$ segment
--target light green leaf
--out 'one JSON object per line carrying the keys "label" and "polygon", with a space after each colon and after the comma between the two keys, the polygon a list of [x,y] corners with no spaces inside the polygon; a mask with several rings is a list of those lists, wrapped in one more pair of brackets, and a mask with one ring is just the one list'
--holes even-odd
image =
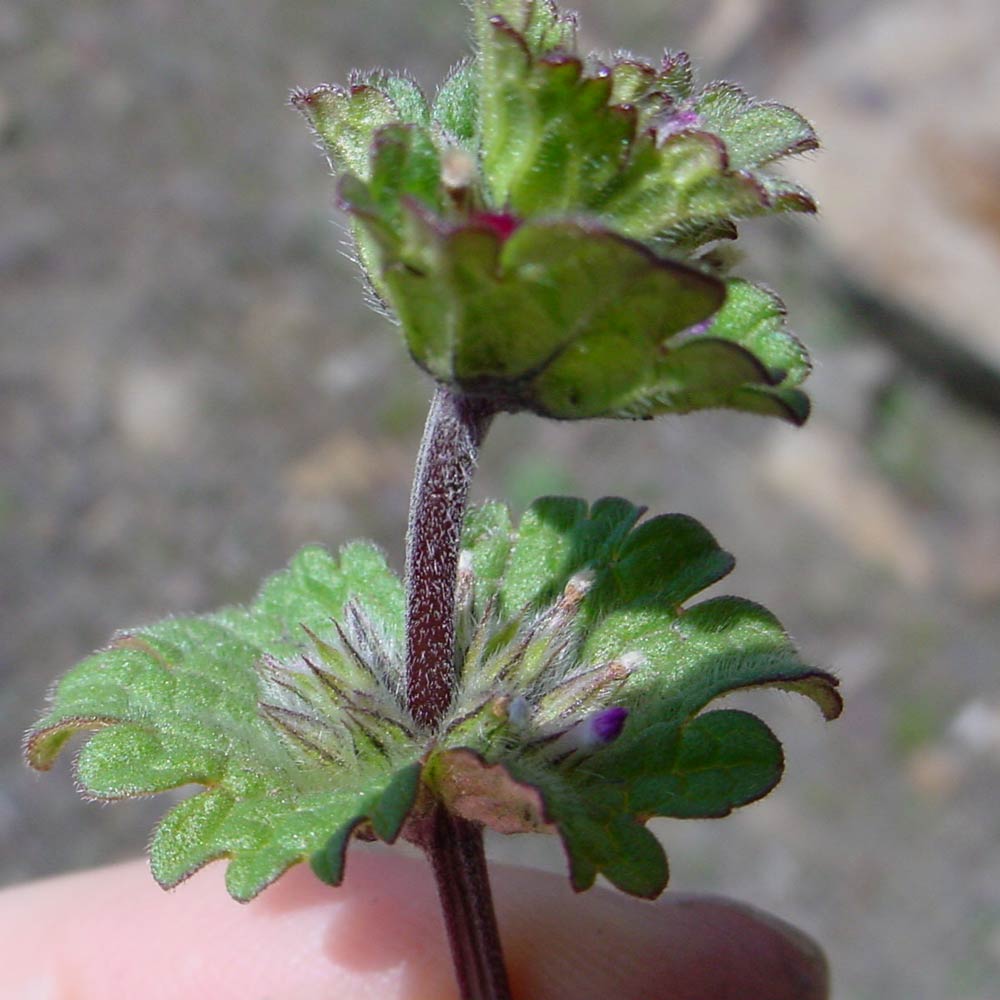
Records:
{"label": "light green leaf", "polygon": [[448,139],[455,142],[469,150],[473,150],[479,127],[479,70],[474,60],[466,59],[456,65],[442,84],[436,96],[431,117],[445,133]]}
{"label": "light green leaf", "polygon": [[364,88],[371,88],[381,92],[389,99],[395,110],[395,121],[406,124],[411,124],[425,127],[430,125],[431,119],[430,107],[422,90],[412,78],[405,74],[394,74],[382,69],[375,69],[366,71],[353,73],[350,80],[352,92]]}
{"label": "light green leaf", "polygon": [[[571,575],[582,568],[579,552],[582,546],[577,540],[586,530],[585,526],[590,520],[590,511],[586,502],[578,498],[546,497],[533,502],[520,521],[515,542],[501,588],[505,610],[512,615],[524,607],[537,607],[552,601],[563,588]],[[640,515],[640,509],[623,503],[619,524],[626,532]]]}
{"label": "light green leaf", "polygon": [[[429,130],[417,126],[393,124],[381,127],[375,134],[370,150],[371,162],[364,175],[345,174],[340,180],[338,192],[341,203],[355,218],[354,233],[359,257],[378,295],[384,299],[391,294],[383,280],[386,269],[402,261],[408,266],[420,266],[427,253],[419,238],[414,240],[414,228],[420,225],[413,220],[414,212],[439,207],[442,199],[441,162]],[[360,176],[369,176],[367,184]]]}
{"label": "light green leaf", "polygon": [[650,65],[632,58],[624,57],[616,60],[610,69],[612,84],[610,102],[617,105],[628,104],[638,104],[649,95],[650,91],[657,85],[659,77],[655,69]]}
{"label": "light green leaf", "polygon": [[493,502],[471,509],[467,514],[462,537],[463,550],[470,554],[475,583],[474,608],[476,614],[482,614],[486,605],[497,592],[507,564],[512,543],[512,528],[509,511],[503,503]]}
{"label": "light green leaf", "polygon": [[369,176],[369,150],[378,129],[393,123],[430,126],[430,112],[426,99],[417,84],[409,77],[391,74],[381,69],[353,75],[348,89],[325,84],[310,90],[295,90],[290,101],[304,116],[320,140],[329,157],[335,173],[349,171],[367,180]]}
{"label": "light green leaf", "polygon": [[718,226],[728,219],[762,214],[768,203],[767,193],[755,177],[730,169],[725,146],[720,138],[708,132],[684,130],[659,141],[649,134],[641,135],[634,144],[628,164],[602,193],[594,208],[611,227],[633,238],[647,240],[685,228]]}
{"label": "light green leaf", "polygon": [[522,37],[526,48],[532,55],[544,55],[554,51],[573,53],[576,47],[576,18],[573,13],[560,11],[552,0],[469,0],[472,10],[477,48],[481,53],[489,48],[495,18],[501,18],[511,29]]}
{"label": "light green leaf", "polygon": [[377,88],[365,86],[348,90],[324,84],[313,90],[293,93],[292,103],[305,117],[322,143],[335,172],[350,171],[367,180],[368,174],[369,148],[377,129],[398,120],[398,110],[389,97]]}
{"label": "light green leaf", "polygon": [[737,343],[758,358],[767,368],[773,381],[784,386],[795,387],[808,376],[811,367],[808,355],[800,342],[791,334],[786,325],[786,311],[782,302],[774,293],[763,287],[735,277],[727,282],[727,293],[724,305],[713,317],[705,331],[705,337],[718,338]]}
{"label": "light green leaf", "polygon": [[609,102],[612,94],[612,76],[585,76],[581,60],[567,54],[535,60],[524,39],[504,23],[493,24],[489,42],[482,54],[480,141],[484,178],[491,204],[523,216],[581,210],[591,205],[624,165],[636,127],[636,114]]}
{"label": "light green leaf", "polygon": [[[364,620],[354,631],[392,656],[402,643],[403,589],[377,550],[365,543],[345,546],[338,561],[319,548],[305,549],[286,570],[267,582],[251,609],[232,608],[203,618],[175,619],[121,635],[110,648],[85,660],[57,684],[49,712],[27,736],[26,752],[31,765],[46,770],[74,732],[92,732],[77,760],[77,776],[85,794],[102,800],[149,794],[194,783],[206,789],[175,807],[158,827],[151,849],[154,874],[162,884],[171,886],[214,858],[230,858],[226,884],[237,899],[249,899],[291,865],[324,852],[327,875],[336,881],[340,871],[327,847],[331,840],[344,839],[363,822],[384,840],[394,840],[416,796],[419,777],[418,749],[390,717],[379,729],[339,726],[334,716],[321,726],[323,704],[309,701],[309,682],[302,655],[330,667],[328,652],[340,641],[334,621]],[[392,692],[378,687],[377,678],[356,667],[354,676],[368,683],[367,702],[393,717]],[[260,672],[268,662],[287,670],[282,687],[269,688]],[[261,706],[277,695],[286,703]],[[377,663],[373,646],[364,650]]]}
{"label": "light green leaf", "polygon": [[839,714],[841,703],[833,678],[823,671],[802,663],[787,635],[772,614],[757,604],[735,597],[721,597],[684,609],[632,605],[615,610],[586,635],[583,656],[597,662],[627,649],[643,654],[646,665],[629,679],[628,689],[642,717],[665,719],[686,718],[726,692],[748,687],[771,686],[797,691],[813,699],[829,719]]}
{"label": "light green leaf", "polygon": [[720,136],[726,144],[730,166],[736,170],[761,167],[779,158],[818,148],[818,139],[811,125],[802,115],[790,108],[774,102],[758,102],[740,87],[730,83],[717,83],[706,88],[695,100],[695,109],[709,130]]}

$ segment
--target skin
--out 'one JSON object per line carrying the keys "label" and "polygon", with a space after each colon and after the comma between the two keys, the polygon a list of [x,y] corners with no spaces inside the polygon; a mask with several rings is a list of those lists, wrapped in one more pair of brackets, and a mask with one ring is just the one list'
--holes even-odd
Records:
{"label": "skin", "polygon": [[[353,850],[345,883],[336,890],[320,884],[303,865],[290,872],[249,905],[236,904],[223,891],[223,865],[211,865],[176,891],[164,894],[151,879],[145,864],[138,862],[30,883],[0,892],[0,954],[3,958],[3,994],[13,1000],[154,1000],[386,1000],[455,1000],[450,963],[429,869],[422,860],[391,851]],[[822,1000],[828,996],[827,964],[817,946],[799,932],[770,916],[731,901],[669,893],[653,904],[596,888],[576,898],[563,877],[499,865],[492,867],[495,898],[515,998],[523,1000]]]}

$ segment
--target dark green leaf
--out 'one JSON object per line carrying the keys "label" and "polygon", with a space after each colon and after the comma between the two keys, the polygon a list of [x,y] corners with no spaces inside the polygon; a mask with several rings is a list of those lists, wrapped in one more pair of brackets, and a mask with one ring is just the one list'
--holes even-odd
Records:
{"label": "dark green leaf", "polygon": [[597,229],[571,222],[525,223],[504,241],[488,226],[447,227],[404,207],[405,225],[391,248],[384,234],[396,225],[388,213],[352,194],[362,227],[387,246],[380,278],[400,320],[412,355],[432,375],[472,393],[487,391],[517,407],[564,419],[616,414],[657,364],[664,340],[709,317],[721,303],[724,290],[715,277],[655,256],[640,245]]}
{"label": "dark green leaf", "polygon": [[767,794],[779,781],[784,767],[781,745],[761,719],[742,711],[723,710],[697,716],[679,730],[668,724],[652,725],[611,749],[595,767],[595,780],[629,780],[629,806],[637,815],[688,818],[720,817]]}
{"label": "dark green leaf", "polygon": [[[780,780],[783,764],[781,746],[764,723],[743,711],[701,711],[717,697],[748,687],[775,687],[809,696],[830,719],[842,709],[834,677],[803,662],[778,621],[762,607],[736,598],[717,598],[686,607],[686,602],[730,572],[732,559],[699,523],[680,514],[640,520],[643,510],[620,498],[605,498],[590,506],[575,498],[547,497],[532,504],[506,546],[496,536],[509,523],[494,505],[471,519],[465,542],[474,566],[481,545],[491,591],[500,572],[498,612],[478,625],[487,631],[473,643],[460,670],[470,701],[460,694],[453,721],[446,723],[430,781],[460,814],[508,833],[554,828],[565,845],[573,886],[585,890],[600,873],[625,892],[654,897],[666,884],[667,866],[661,847],[643,825],[651,817],[719,817],[766,794]],[[594,721],[623,720],[624,728],[601,737]]]}
{"label": "dark green leaf", "polygon": [[622,403],[622,410],[637,416],[723,407],[779,417],[800,425],[809,415],[809,399],[797,387],[807,376],[811,367],[807,352],[786,326],[784,304],[770,291],[741,279],[729,279],[725,303],[697,335],[686,339],[677,349],[665,353],[656,368],[650,370],[649,382],[636,388],[633,398]]}

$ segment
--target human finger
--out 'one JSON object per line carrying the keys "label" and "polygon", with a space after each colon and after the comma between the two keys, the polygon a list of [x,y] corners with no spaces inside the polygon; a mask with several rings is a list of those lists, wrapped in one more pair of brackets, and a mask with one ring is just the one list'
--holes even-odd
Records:
{"label": "human finger", "polygon": [[[332,890],[300,865],[250,904],[236,904],[224,893],[221,865],[212,865],[166,895],[152,882],[145,863],[130,863],[17,887],[0,893],[0,939],[6,995],[18,1000],[172,1000],[181,995],[197,1000],[451,1000],[456,994],[433,882],[422,859],[371,849],[352,852],[344,885]],[[493,868],[494,893],[514,995],[525,1000],[657,1000],[698,1000],[735,995],[742,1000],[823,1000],[827,994],[827,967],[819,949],[797,932],[767,916],[726,900],[670,894],[652,904],[599,889],[575,897],[563,877],[499,865]]]}

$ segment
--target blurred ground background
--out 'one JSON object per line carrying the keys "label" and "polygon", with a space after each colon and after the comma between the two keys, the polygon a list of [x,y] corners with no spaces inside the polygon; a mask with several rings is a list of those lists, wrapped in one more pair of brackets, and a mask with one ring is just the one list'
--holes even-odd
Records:
{"label": "blurred ground background", "polygon": [[[536,493],[571,490],[593,499],[607,492],[702,518],[740,561],[728,588],[772,606],[813,660],[841,674],[848,706],[842,721],[824,726],[808,705],[771,695],[754,701],[788,745],[788,777],[772,797],[725,822],[662,823],[677,886],[724,891],[772,909],[817,935],[831,953],[838,1000],[989,1000],[1000,976],[1000,433],[1000,65],[994,52],[1000,18],[993,0],[955,0],[944,9],[923,0],[718,0],[714,3],[579,0],[587,46],[689,47],[707,77],[730,76],[815,118],[828,149],[796,170],[824,205],[822,220],[746,227],[755,260],[743,270],[779,288],[816,359],[813,420],[801,431],[718,413],[635,426],[612,423],[563,426],[507,417],[487,441],[476,491],[524,505]],[[213,0],[198,5],[162,0],[9,0],[0,7],[0,602],[0,881],[6,883],[139,853],[161,802],[102,808],[75,799],[67,765],[45,780],[22,767],[17,744],[55,676],[122,626],[244,599],[303,542],[374,537],[398,565],[411,466],[430,386],[404,360],[392,329],[364,309],[356,280],[341,251],[325,166],[284,97],[291,86],[344,78],[350,66],[407,65],[430,86],[465,46],[457,0]],[[497,854],[560,866],[556,846],[539,839],[495,843]]]}

